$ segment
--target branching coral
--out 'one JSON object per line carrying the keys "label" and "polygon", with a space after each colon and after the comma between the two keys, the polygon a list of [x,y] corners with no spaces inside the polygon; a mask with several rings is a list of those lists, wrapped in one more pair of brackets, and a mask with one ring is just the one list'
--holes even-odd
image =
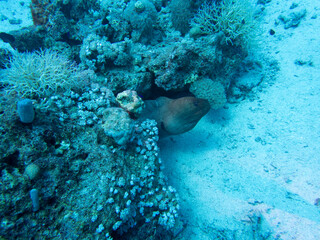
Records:
{"label": "branching coral", "polygon": [[5,91],[9,94],[15,94],[20,97],[25,97],[38,100],[36,99],[46,98],[60,91],[64,92],[71,88],[80,87],[81,79],[83,79],[83,72],[65,56],[49,49],[41,51],[30,53],[14,53],[8,64],[7,68],[2,71],[1,78],[1,83],[5,86]]}
{"label": "branching coral", "polygon": [[191,22],[191,26],[200,30],[204,34],[211,34],[221,32],[225,34],[227,43],[233,44],[236,40],[240,40],[246,43],[250,39],[251,33],[255,31],[256,25],[256,21],[254,17],[254,12],[253,5],[250,1],[234,0],[223,0],[218,3],[212,2],[213,3],[206,2],[201,6],[196,15]]}

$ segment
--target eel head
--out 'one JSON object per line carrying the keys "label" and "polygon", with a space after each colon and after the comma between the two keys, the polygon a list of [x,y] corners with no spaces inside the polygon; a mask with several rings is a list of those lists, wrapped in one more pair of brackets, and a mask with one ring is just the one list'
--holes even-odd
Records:
{"label": "eel head", "polygon": [[163,115],[162,118],[162,122],[159,127],[165,132],[169,135],[174,135],[184,133],[194,128],[199,121],[203,116],[207,114],[210,109],[210,105],[208,101],[204,99],[201,99],[193,97],[184,97],[175,99],[168,102],[161,111]]}
{"label": "eel head", "polygon": [[146,107],[143,114],[142,118],[148,118],[156,120],[159,130],[159,136],[162,137],[184,133],[190,130],[195,127],[198,122],[203,116],[207,114],[210,109],[210,103],[206,100],[193,97],[184,97],[176,99],[170,99],[166,97],[161,97],[157,99],[145,101]]}

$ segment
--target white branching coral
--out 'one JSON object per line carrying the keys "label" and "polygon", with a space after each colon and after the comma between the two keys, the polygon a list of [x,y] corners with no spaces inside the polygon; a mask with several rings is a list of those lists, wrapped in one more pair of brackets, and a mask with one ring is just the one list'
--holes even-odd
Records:
{"label": "white branching coral", "polygon": [[64,92],[72,88],[77,88],[81,86],[81,80],[84,76],[86,74],[82,71],[64,55],[52,50],[42,50],[37,52],[27,53],[21,53],[15,52],[8,62],[7,68],[2,71],[1,78],[1,82],[5,87],[5,91],[9,94],[15,94],[20,97],[25,97],[33,99],[37,99],[46,98],[60,91]]}
{"label": "white branching coral", "polygon": [[198,12],[192,20],[191,25],[194,28],[199,29],[202,34],[211,34],[221,32],[225,34],[227,43],[233,44],[235,40],[240,40],[246,42],[250,37],[254,31],[256,27],[256,21],[254,15],[254,9],[252,1],[232,0],[223,0],[218,3],[213,2],[206,2],[199,8]]}

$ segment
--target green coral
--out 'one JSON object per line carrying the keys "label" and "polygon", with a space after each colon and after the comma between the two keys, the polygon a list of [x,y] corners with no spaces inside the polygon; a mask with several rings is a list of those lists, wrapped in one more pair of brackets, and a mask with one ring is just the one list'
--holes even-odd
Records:
{"label": "green coral", "polygon": [[246,43],[251,37],[256,28],[256,20],[254,14],[254,9],[252,1],[232,0],[223,0],[218,3],[213,2],[211,3],[206,2],[199,8],[198,12],[192,20],[191,24],[193,32],[197,30],[204,34],[209,35],[214,33],[223,32],[226,37],[226,42],[229,44],[234,44],[235,41],[239,40]]}

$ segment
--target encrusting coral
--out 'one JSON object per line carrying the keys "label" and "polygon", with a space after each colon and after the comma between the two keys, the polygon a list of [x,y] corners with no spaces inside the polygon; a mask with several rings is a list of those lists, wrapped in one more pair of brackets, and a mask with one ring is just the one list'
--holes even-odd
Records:
{"label": "encrusting coral", "polygon": [[106,136],[113,138],[116,143],[120,145],[123,145],[127,144],[130,138],[133,131],[133,121],[130,119],[129,115],[124,109],[120,108],[109,108],[105,110],[103,120],[102,129],[103,129]]}

